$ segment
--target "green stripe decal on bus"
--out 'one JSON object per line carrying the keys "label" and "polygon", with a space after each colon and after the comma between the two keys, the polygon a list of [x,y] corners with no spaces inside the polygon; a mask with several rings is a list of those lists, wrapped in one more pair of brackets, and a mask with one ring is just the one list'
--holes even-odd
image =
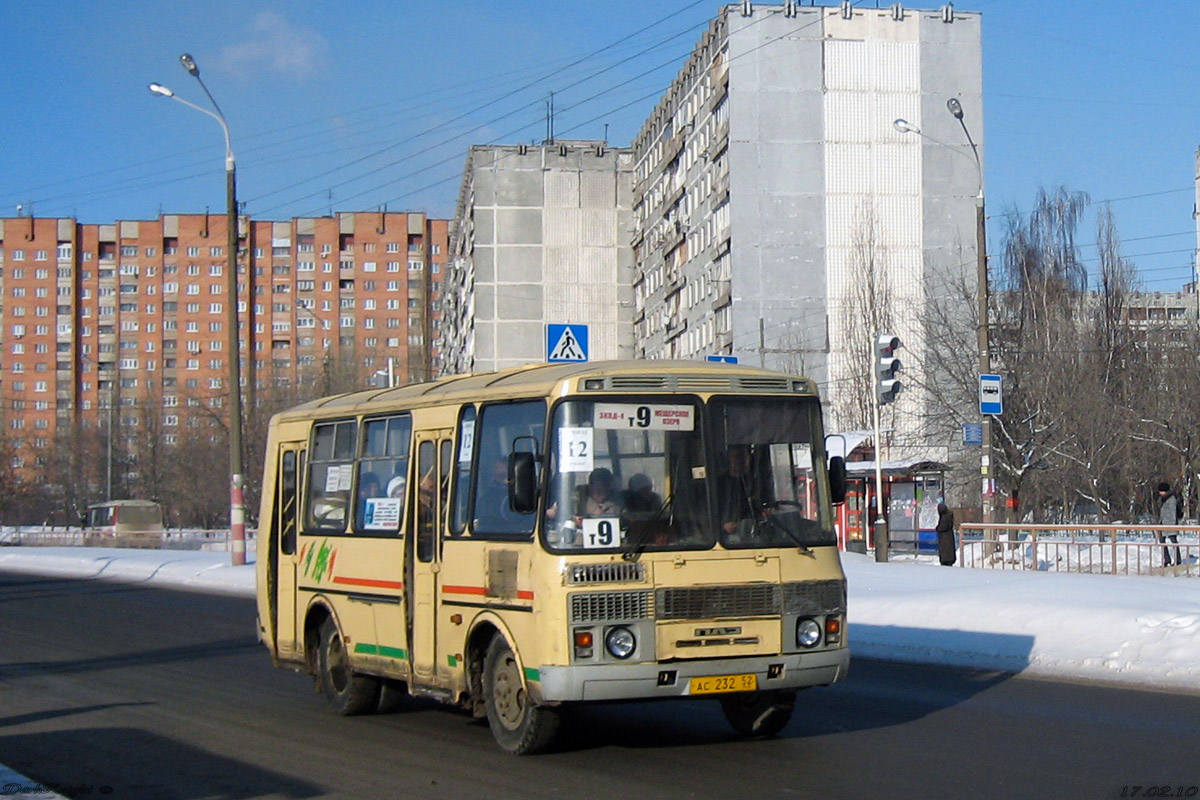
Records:
{"label": "green stripe decal on bus", "polygon": [[540,674],[539,670],[532,668],[525,668],[524,671],[525,678],[530,681],[540,682]]}
{"label": "green stripe decal on bus", "polygon": [[407,660],[408,654],[405,649],[371,644],[357,643],[354,649],[355,654],[374,655],[392,658],[396,659]]}
{"label": "green stripe decal on bus", "polygon": [[457,666],[457,658],[453,655],[448,655],[448,663],[449,667],[454,668]]}

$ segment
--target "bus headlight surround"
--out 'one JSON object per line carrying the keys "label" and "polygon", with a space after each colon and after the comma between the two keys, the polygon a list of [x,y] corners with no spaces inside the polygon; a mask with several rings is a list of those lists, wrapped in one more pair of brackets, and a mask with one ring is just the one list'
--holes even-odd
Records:
{"label": "bus headlight surround", "polygon": [[822,631],[820,626],[814,619],[807,617],[803,617],[796,622],[796,641],[799,646],[805,648],[812,648],[816,646],[821,642],[822,636]]}
{"label": "bus headlight surround", "polygon": [[610,628],[605,637],[605,648],[614,657],[621,660],[627,659],[633,655],[637,645],[636,638],[630,629],[622,626]]}

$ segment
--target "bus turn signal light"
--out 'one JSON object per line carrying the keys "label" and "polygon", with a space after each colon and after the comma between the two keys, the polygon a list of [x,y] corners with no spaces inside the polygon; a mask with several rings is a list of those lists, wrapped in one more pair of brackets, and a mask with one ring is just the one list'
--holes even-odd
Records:
{"label": "bus turn signal light", "polygon": [[829,644],[839,643],[841,638],[841,621],[839,616],[828,616],[825,621],[826,637],[826,642]]}

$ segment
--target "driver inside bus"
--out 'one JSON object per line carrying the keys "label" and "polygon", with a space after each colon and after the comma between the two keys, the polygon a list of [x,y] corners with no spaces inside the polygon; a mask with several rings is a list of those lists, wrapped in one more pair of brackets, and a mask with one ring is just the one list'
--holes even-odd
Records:
{"label": "driver inside bus", "polygon": [[722,530],[727,534],[732,534],[742,529],[754,520],[759,505],[751,467],[752,461],[750,448],[746,445],[730,445],[726,453],[727,471],[717,478],[717,498]]}

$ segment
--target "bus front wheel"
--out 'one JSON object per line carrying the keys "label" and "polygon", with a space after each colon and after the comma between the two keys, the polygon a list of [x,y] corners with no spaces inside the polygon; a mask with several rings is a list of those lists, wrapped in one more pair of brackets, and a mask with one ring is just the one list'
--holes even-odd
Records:
{"label": "bus front wheel", "polygon": [[346,716],[362,714],[373,709],[379,696],[379,686],[373,677],[356,674],[351,668],[344,642],[333,619],[326,619],[320,627],[319,666],[322,691],[336,712]]}
{"label": "bus front wheel", "polygon": [[726,718],[737,734],[744,737],[773,736],[777,734],[785,727],[793,712],[795,701],[795,692],[787,691],[760,691],[726,695],[720,698],[721,708]]}
{"label": "bus front wheel", "polygon": [[494,737],[503,749],[515,755],[531,754],[543,751],[551,745],[559,726],[559,711],[555,708],[535,705],[528,696],[518,663],[511,649],[502,636],[497,635],[491,641],[484,662],[483,684],[488,722]]}

